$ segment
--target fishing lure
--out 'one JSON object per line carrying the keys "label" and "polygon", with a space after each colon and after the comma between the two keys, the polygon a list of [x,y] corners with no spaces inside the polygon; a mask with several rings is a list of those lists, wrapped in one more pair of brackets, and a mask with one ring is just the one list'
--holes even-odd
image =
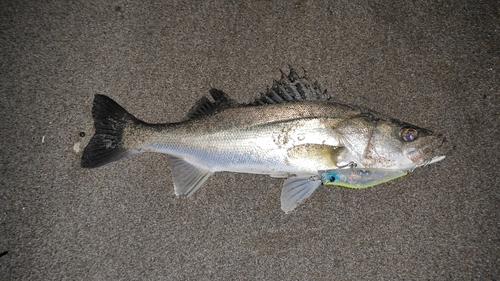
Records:
{"label": "fishing lure", "polygon": [[320,177],[324,186],[339,186],[358,189],[365,188],[384,183],[403,176],[407,175],[407,171],[401,170],[378,169],[349,168],[345,169],[323,170],[318,171]]}

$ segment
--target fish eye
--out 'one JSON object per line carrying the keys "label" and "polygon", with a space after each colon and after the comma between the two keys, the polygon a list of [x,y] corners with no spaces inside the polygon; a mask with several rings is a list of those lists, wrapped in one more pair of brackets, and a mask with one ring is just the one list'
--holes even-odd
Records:
{"label": "fish eye", "polygon": [[418,132],[415,128],[409,127],[405,127],[400,130],[400,137],[406,142],[411,142],[417,139],[418,137]]}

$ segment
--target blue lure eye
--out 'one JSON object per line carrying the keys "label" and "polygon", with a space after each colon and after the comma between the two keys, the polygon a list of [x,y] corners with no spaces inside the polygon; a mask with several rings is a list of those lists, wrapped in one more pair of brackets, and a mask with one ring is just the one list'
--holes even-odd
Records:
{"label": "blue lure eye", "polygon": [[406,127],[400,130],[400,137],[406,142],[411,142],[417,139],[418,137],[418,131],[414,128],[410,127]]}

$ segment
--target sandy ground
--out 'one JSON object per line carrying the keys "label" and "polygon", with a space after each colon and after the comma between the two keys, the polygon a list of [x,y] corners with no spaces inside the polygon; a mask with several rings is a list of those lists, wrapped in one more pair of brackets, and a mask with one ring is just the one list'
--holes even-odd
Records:
{"label": "sandy ground", "polygon": [[[500,37],[499,2],[476,4],[465,1],[388,1],[375,4],[371,1],[215,1],[2,1],[0,28],[1,71],[0,76],[0,173],[0,280],[75,280],[215,280],[262,279],[271,280],[474,280],[500,280],[499,192]],[[364,191],[322,186],[292,214],[286,215],[278,207],[282,180],[260,175],[217,173],[191,198],[175,198],[166,155],[143,154],[97,169],[83,169],[79,166],[82,150],[94,132],[91,111],[93,94],[107,94],[140,119],[156,123],[180,121],[192,105],[212,87],[221,88],[241,103],[250,101],[273,82],[288,65],[307,70],[337,101],[364,106],[449,136],[457,147],[443,162],[416,170],[408,176]]]}

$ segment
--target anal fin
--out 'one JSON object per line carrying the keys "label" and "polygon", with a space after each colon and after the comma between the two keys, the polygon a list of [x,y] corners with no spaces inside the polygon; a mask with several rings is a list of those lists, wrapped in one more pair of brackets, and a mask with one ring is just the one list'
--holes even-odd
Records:
{"label": "anal fin", "polygon": [[168,158],[171,169],[174,186],[175,194],[178,195],[184,195],[189,196],[193,194],[213,173],[213,172],[194,166],[179,158],[169,155]]}
{"label": "anal fin", "polygon": [[311,195],[321,184],[321,180],[308,176],[304,177],[295,177],[289,178],[284,182],[281,195],[281,209],[286,213],[293,211],[296,207]]}

